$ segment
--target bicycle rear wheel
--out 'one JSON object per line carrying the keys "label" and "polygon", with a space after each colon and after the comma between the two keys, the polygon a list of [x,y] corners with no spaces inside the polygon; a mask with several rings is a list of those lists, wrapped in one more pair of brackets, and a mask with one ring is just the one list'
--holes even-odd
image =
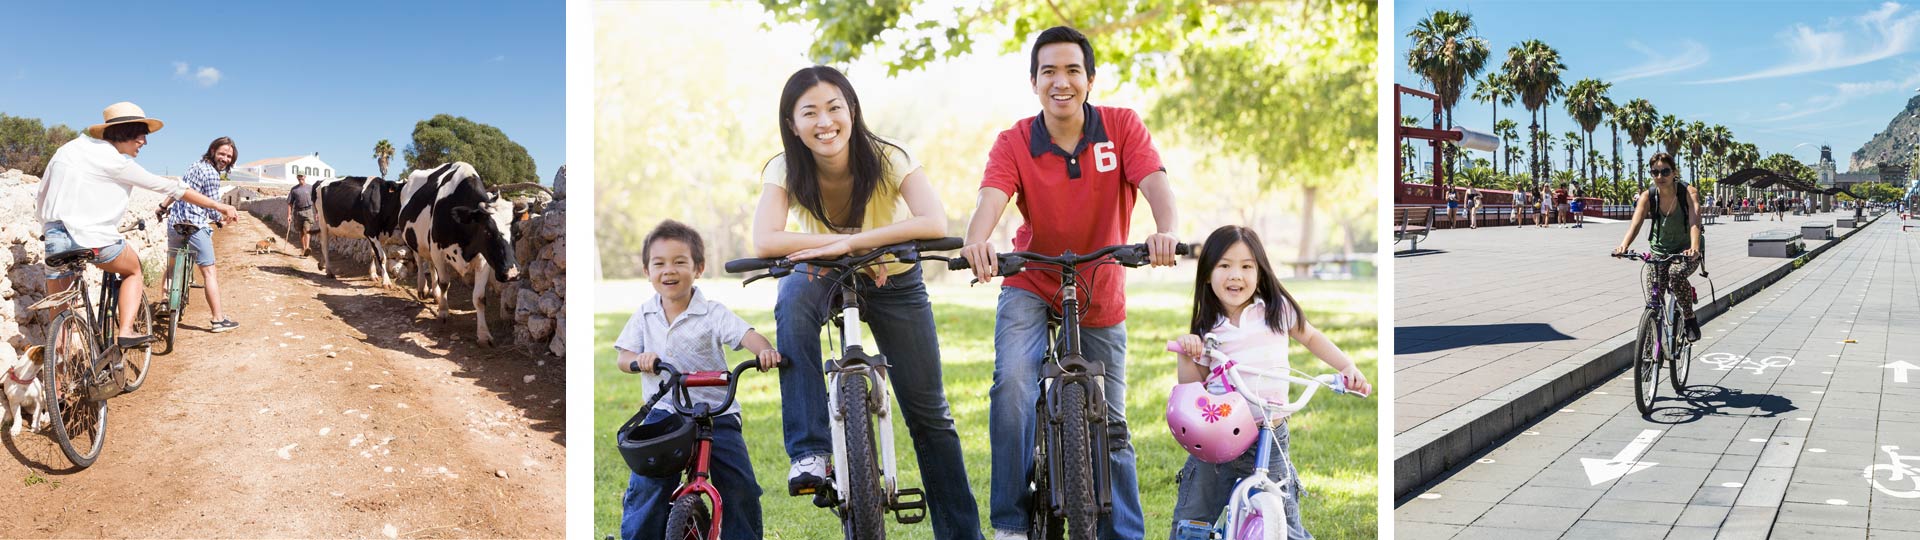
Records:
{"label": "bicycle rear wheel", "polygon": [[[150,362],[153,355],[151,342],[147,347],[122,351],[124,363],[125,392],[131,392],[140,388],[149,372]],[[157,336],[151,304],[141,302],[135,317],[135,332],[151,336]]]}
{"label": "bicycle rear wheel", "polygon": [[1662,340],[1659,334],[1661,329],[1658,314],[1653,310],[1646,310],[1643,314],[1639,328],[1633,370],[1635,383],[1636,406],[1642,415],[1651,414],[1658,387],[1660,347]]}
{"label": "bicycle rear wheel", "polygon": [[1054,467],[1059,467],[1064,506],[1062,510],[1066,524],[1066,537],[1071,540],[1093,540],[1097,534],[1097,505],[1094,490],[1092,454],[1089,434],[1090,414],[1102,414],[1087,411],[1087,390],[1083,384],[1068,383],[1060,385],[1061,391],[1060,409],[1066,413],[1060,422],[1061,441]]}
{"label": "bicycle rear wheel", "polygon": [[837,377],[839,407],[844,419],[847,462],[838,474],[847,474],[849,492],[841,494],[845,499],[841,517],[846,538],[854,540],[876,540],[885,538],[885,522],[884,517],[886,498],[883,493],[877,459],[874,430],[868,405],[870,390],[868,386],[869,378],[848,372]]}
{"label": "bicycle rear wheel", "polygon": [[1669,340],[1668,351],[1670,384],[1676,394],[1685,397],[1688,385],[1687,380],[1690,373],[1692,346],[1693,342],[1684,335],[1684,326],[1680,318],[1677,304],[1680,300],[1673,295],[1669,295],[1666,309],[1669,328],[1668,332]]}
{"label": "bicycle rear wheel", "polygon": [[668,516],[665,540],[709,540],[708,536],[711,526],[711,516],[704,502],[696,495],[687,495],[676,500],[672,503]]}
{"label": "bicycle rear wheel", "polygon": [[90,324],[70,310],[59,315],[50,326],[51,331],[42,374],[46,403],[51,422],[51,435],[69,461],[79,468],[85,469],[96,460],[103,448],[107,415],[107,402],[89,400],[88,390],[93,374],[92,365],[95,359]]}

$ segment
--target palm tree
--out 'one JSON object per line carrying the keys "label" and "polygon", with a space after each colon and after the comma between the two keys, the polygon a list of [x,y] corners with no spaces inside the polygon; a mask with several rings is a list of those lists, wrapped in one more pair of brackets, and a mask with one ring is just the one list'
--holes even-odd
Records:
{"label": "palm tree", "polygon": [[[1590,78],[1577,81],[1570,87],[1565,104],[1568,113],[1585,133],[1584,147],[1591,152],[1591,134],[1605,117],[1607,110],[1613,106],[1607,94],[1612,84]],[[1594,171],[1593,160],[1589,159],[1583,171],[1587,182],[1591,187]]]}
{"label": "palm tree", "polygon": [[1686,124],[1675,116],[1668,114],[1661,117],[1654,130],[1654,137],[1662,144],[1664,152],[1677,157],[1680,153],[1680,149],[1685,140],[1686,134]]}
{"label": "palm tree", "polygon": [[1690,150],[1691,160],[1692,179],[1697,185],[1701,164],[1703,151],[1711,135],[1703,122],[1693,121],[1688,126],[1686,131],[1685,146]]}
{"label": "palm tree", "polygon": [[[1476,76],[1482,69],[1490,53],[1485,40],[1473,34],[1471,15],[1463,11],[1436,11],[1417,23],[1407,35],[1412,42],[1407,59],[1408,69],[1427,81],[1433,89],[1444,112],[1444,129],[1453,127],[1452,109],[1458,103],[1467,80]],[[1448,151],[1449,162],[1455,152]]]}
{"label": "palm tree", "polygon": [[1732,133],[1723,125],[1713,125],[1706,131],[1709,135],[1707,142],[1707,149],[1714,157],[1715,169],[1718,173],[1716,178],[1723,178],[1728,172],[1726,155],[1731,145],[1735,144]]}
{"label": "palm tree", "polygon": [[1508,156],[1506,160],[1502,161],[1498,160],[1496,155],[1496,162],[1501,163],[1506,166],[1503,174],[1511,175],[1511,164],[1513,160],[1512,152],[1512,148],[1507,146],[1509,139],[1518,141],[1517,123],[1511,119],[1497,121],[1493,126],[1496,135],[1500,140],[1502,147],[1507,147]]}
{"label": "palm tree", "polygon": [[[1416,146],[1409,140],[1402,140],[1401,145],[1401,153],[1403,161],[1400,165],[1408,177],[1417,177],[1416,170]],[[1420,127],[1420,120],[1417,116],[1405,115],[1400,118],[1401,126]]]}
{"label": "palm tree", "polygon": [[1644,148],[1654,127],[1658,113],[1650,102],[1644,99],[1633,99],[1615,113],[1616,123],[1627,130],[1630,140],[1636,147],[1636,166],[1638,187],[1643,190],[1646,185],[1644,170],[1645,159]]}
{"label": "palm tree", "polygon": [[388,140],[382,139],[376,143],[374,150],[374,157],[377,162],[379,171],[382,178],[386,177],[391,159],[395,152],[394,148]]}
{"label": "palm tree", "polygon": [[1561,61],[1557,51],[1540,40],[1532,39],[1510,48],[1503,70],[1511,79],[1520,96],[1522,105],[1533,115],[1533,123],[1528,127],[1534,134],[1535,145],[1532,174],[1535,181],[1545,181],[1545,169],[1550,167],[1550,160],[1541,158],[1547,155],[1544,146],[1548,141],[1540,135],[1545,128],[1542,108],[1561,95],[1563,85],[1559,77],[1566,67]]}
{"label": "palm tree", "polygon": [[1564,146],[1568,156],[1568,161],[1567,170],[1578,172],[1582,169],[1575,165],[1575,151],[1580,148],[1582,141],[1580,131],[1568,131],[1563,134],[1564,139],[1568,143]]}
{"label": "palm tree", "polygon": [[[1514,101],[1514,89],[1503,72],[1494,72],[1483,77],[1470,97],[1478,102],[1491,104],[1493,124],[1489,124],[1497,131],[1500,121],[1498,117],[1498,111],[1501,106],[1511,106]],[[1497,146],[1493,160],[1497,164],[1499,158]]]}

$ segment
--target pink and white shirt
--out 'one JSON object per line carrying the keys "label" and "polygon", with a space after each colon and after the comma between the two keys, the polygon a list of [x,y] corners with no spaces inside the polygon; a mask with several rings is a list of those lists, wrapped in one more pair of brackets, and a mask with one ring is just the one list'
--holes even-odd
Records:
{"label": "pink and white shirt", "polygon": [[[1290,373],[1288,355],[1289,338],[1286,330],[1267,327],[1265,320],[1267,305],[1258,297],[1242,311],[1238,322],[1223,315],[1209,332],[1218,344],[1218,349],[1236,364],[1242,379],[1255,393],[1275,405],[1287,401],[1290,384],[1283,378]],[[1225,393],[1224,366],[1219,365],[1210,358],[1203,358],[1202,363],[1209,371],[1206,381],[1209,390],[1216,393]],[[1281,321],[1283,328],[1291,328],[1294,324],[1292,310],[1283,307]]]}

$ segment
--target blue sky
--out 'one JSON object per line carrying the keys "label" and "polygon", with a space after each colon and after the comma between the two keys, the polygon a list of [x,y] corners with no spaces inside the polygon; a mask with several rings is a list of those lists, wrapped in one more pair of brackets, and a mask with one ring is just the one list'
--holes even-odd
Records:
{"label": "blue sky", "polygon": [[344,174],[378,175],[371,148],[385,138],[397,148],[388,176],[405,173],[402,156],[415,123],[443,112],[492,125],[528,149],[544,183],[564,161],[564,5],[560,2],[439,3],[334,1],[309,3],[129,3],[109,8],[76,2],[8,2],[6,44],[0,63],[0,112],[80,129],[100,121],[103,107],[117,101],[133,101],[167,126],[150,138],[138,161],[154,172],[179,175],[219,136],[234,137],[242,161],[315,153]]}
{"label": "blue sky", "polygon": [[[1866,2],[1531,2],[1457,1],[1395,3],[1395,82],[1425,89],[1425,83],[1406,69],[1407,32],[1435,9],[1467,11],[1492,51],[1489,71],[1505,60],[1507,49],[1527,39],[1540,39],[1559,51],[1568,69],[1562,76],[1567,85],[1586,77],[1614,83],[1609,96],[1618,104],[1636,98],[1648,99],[1661,114],[1726,126],[1738,140],[1757,144],[1764,155],[1784,152],[1810,163],[1817,161],[1819,144],[1830,144],[1842,172],[1848,168],[1847,156],[1888,125],[1920,86],[1920,6]],[[1473,129],[1490,130],[1491,112],[1487,106],[1464,97],[1454,111],[1455,122]],[[1577,127],[1555,101],[1546,125],[1555,135]],[[1525,130],[1527,112],[1517,105],[1500,110],[1501,118],[1514,118]],[[1594,147],[1606,152],[1609,139],[1604,123],[1595,135]],[[1622,159],[1632,159],[1633,148],[1622,133]],[[1402,107],[1426,106],[1424,100],[1407,99]]]}

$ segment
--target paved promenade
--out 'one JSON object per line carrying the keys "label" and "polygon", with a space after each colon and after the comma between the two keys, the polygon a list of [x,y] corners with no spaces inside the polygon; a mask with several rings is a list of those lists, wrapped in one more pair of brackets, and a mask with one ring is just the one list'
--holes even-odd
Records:
{"label": "paved promenade", "polygon": [[[1920,538],[1920,371],[1920,231],[1901,233],[1897,219],[1885,219],[1860,232],[1707,325],[1696,352],[1687,398],[1677,397],[1663,379],[1656,413],[1644,418],[1633,405],[1632,375],[1623,372],[1490,446],[1428,488],[1410,493],[1395,513],[1397,536],[1408,538],[1822,538]],[[1579,314],[1554,312],[1554,326],[1578,335],[1603,322],[1572,327]],[[1597,261],[1585,266],[1618,282],[1628,274]],[[1625,302],[1605,299],[1594,307],[1625,320],[1612,305]],[[1486,320],[1470,317],[1452,324],[1482,324]],[[1729,275],[1739,266],[1725,263]]]}
{"label": "paved promenade", "polygon": [[[1590,223],[1584,229],[1509,227],[1438,231],[1416,252],[1395,257],[1395,373],[1396,493],[1403,493],[1457,463],[1459,459],[1582,388],[1602,381],[1622,360],[1644,300],[1639,277],[1643,264],[1607,257],[1626,230],[1626,223]],[[1731,222],[1728,218],[1706,228],[1709,280],[1694,276],[1704,319],[1792,270],[1791,259],[1747,257],[1747,239],[1753,233],[1773,229],[1800,231],[1805,222],[1832,222],[1851,213],[1826,213],[1774,221]],[[1814,251],[1833,241],[1806,240],[1805,247]],[[1644,229],[1633,248],[1647,250]],[[1448,446],[1444,452],[1432,451],[1435,444]]]}

